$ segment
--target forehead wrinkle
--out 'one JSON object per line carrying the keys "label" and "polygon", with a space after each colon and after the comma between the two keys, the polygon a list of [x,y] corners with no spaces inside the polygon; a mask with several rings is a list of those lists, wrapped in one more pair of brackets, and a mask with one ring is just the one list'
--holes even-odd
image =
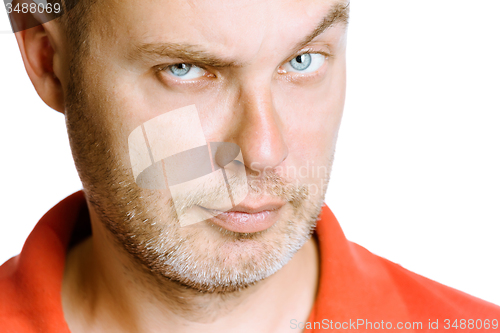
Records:
{"label": "forehead wrinkle", "polygon": [[[233,60],[225,59],[216,55],[212,54],[200,46],[186,43],[160,42],[158,43],[145,43],[133,44],[132,51],[126,55],[129,60],[139,60],[143,59],[152,60],[157,60],[163,58],[177,59],[191,63],[195,65],[208,66],[216,68],[237,67],[243,67],[243,63]],[[337,24],[348,25],[350,1],[346,3],[335,3],[314,30],[292,49],[300,49],[333,25]],[[263,40],[259,49],[259,51],[262,46]]]}

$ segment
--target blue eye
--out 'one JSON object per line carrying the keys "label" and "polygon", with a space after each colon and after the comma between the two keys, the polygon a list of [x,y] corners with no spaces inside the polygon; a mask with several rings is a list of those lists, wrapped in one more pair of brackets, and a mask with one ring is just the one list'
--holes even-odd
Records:
{"label": "blue eye", "polygon": [[322,54],[318,53],[305,53],[295,57],[284,65],[284,68],[286,72],[310,73],[318,70],[322,66],[325,61],[326,57]]}
{"label": "blue eye", "polygon": [[185,80],[189,80],[199,78],[205,75],[206,71],[203,69],[197,66],[185,63],[179,63],[167,67],[168,71],[173,76],[177,79]]}
{"label": "blue eye", "polygon": [[183,76],[187,74],[190,70],[191,69],[191,65],[183,63],[181,63],[179,64],[173,65],[169,68],[172,73],[176,76]]}
{"label": "blue eye", "polygon": [[301,71],[305,70],[306,69],[310,66],[311,62],[311,55],[306,53],[307,54],[303,54],[296,57],[290,61],[290,65],[295,69]]}

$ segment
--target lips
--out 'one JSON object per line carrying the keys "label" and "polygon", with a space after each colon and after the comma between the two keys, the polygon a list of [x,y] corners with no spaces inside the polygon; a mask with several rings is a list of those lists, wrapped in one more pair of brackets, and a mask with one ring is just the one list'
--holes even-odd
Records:
{"label": "lips", "polygon": [[260,203],[251,203],[247,202],[236,206],[230,210],[226,211],[209,210],[216,216],[210,219],[211,222],[227,230],[242,233],[252,233],[265,230],[272,226],[278,219],[284,203],[275,201],[267,200],[267,202],[261,199]]}

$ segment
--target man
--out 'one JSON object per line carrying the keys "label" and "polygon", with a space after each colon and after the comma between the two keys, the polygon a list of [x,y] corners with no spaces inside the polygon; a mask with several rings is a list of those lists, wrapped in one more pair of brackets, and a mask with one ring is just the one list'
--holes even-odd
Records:
{"label": "man", "polygon": [[[62,18],[16,33],[26,69],[40,97],[51,107],[65,114],[72,151],[85,192],[74,194],[50,211],[38,224],[20,255],[1,266],[1,327],[8,332],[96,332],[103,331],[148,332],[281,332],[328,329],[372,331],[381,329],[428,330],[464,329],[475,331],[498,329],[500,308],[426,279],[374,255],[346,240],[335,218],[323,202],[344,103],[346,38],[349,4],[343,1],[180,1],[81,1]],[[206,161],[194,153],[183,162],[178,155],[200,147],[206,150]],[[185,184],[222,171],[223,182],[212,178],[189,187]],[[194,176],[201,164],[208,161],[212,172]],[[244,178],[238,173],[244,165]]]}

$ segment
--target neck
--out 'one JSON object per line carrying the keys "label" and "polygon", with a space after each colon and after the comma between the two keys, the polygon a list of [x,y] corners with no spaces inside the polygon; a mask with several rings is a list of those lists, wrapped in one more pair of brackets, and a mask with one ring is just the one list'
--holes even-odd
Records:
{"label": "neck", "polygon": [[205,332],[236,331],[240,332],[289,331],[290,320],[306,321],[312,308],[316,294],[319,268],[317,246],[314,238],[309,239],[306,243],[282,269],[265,279],[236,292],[226,293],[204,293],[179,284],[171,280],[156,278],[136,262],[115,243],[105,228],[92,217],[93,235],[70,250],[67,258],[62,290],[62,298],[65,317],[72,332],[86,332],[101,331],[102,327],[111,328],[121,332],[197,332],[201,330]]}

